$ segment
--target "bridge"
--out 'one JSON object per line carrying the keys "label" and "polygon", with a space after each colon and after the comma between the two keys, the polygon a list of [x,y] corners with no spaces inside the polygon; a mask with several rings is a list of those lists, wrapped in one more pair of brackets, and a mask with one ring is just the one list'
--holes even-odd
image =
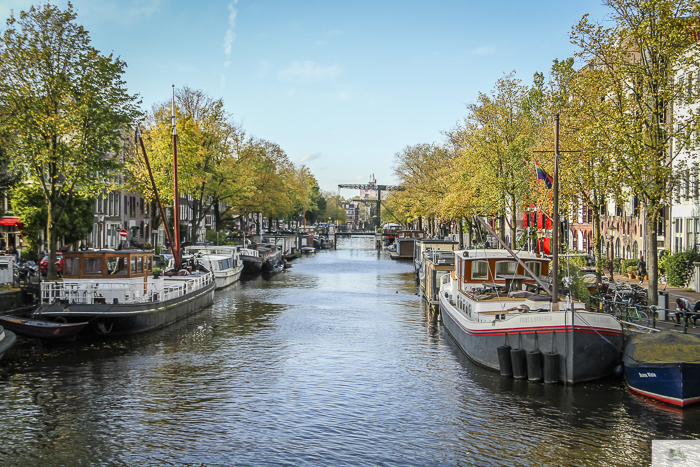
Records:
{"label": "bridge", "polygon": [[[402,186],[378,185],[374,179],[372,182],[365,184],[339,184],[338,187],[339,192],[338,193],[340,196],[340,189],[349,189],[372,190],[376,191],[377,195],[376,205],[377,213],[376,226],[381,226],[381,220],[382,196],[382,191],[403,191],[404,189]],[[372,201],[359,200],[364,203],[369,203]],[[395,216],[389,211],[394,218]]]}
{"label": "bridge", "polygon": [[376,231],[372,230],[353,230],[351,231],[337,231],[333,234],[337,237],[346,236],[344,237],[351,236],[374,236]]}

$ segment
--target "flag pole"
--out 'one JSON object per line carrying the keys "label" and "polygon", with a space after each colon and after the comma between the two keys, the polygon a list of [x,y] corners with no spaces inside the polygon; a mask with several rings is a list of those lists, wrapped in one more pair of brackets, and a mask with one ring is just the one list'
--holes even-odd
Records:
{"label": "flag pole", "polygon": [[559,114],[555,114],[554,164],[553,187],[553,191],[552,240],[552,285],[552,310],[558,310],[558,267],[559,245],[559,214],[558,209],[559,169]]}

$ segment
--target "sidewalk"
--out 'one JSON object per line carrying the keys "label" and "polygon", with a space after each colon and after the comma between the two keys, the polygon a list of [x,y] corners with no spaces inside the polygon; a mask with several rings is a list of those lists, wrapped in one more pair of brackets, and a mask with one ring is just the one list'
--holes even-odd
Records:
{"label": "sidewalk", "polygon": [[[666,291],[672,298],[669,300],[671,305],[675,308],[674,302],[677,297],[687,298],[692,303],[700,301],[700,293],[691,291],[681,288],[666,286],[663,284],[658,284],[658,292]],[[627,275],[615,274],[613,277],[615,281],[621,281],[629,283],[639,284],[639,279],[630,279]],[[648,281],[645,281],[642,286],[648,290]]]}

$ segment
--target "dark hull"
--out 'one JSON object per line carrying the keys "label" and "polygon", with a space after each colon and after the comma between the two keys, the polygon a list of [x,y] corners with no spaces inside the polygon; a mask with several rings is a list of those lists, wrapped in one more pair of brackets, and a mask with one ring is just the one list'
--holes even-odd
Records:
{"label": "dark hull", "polygon": [[4,356],[5,352],[11,348],[16,342],[16,336],[12,331],[6,330],[3,331],[2,327],[0,327],[0,334],[4,333],[4,338],[0,342],[0,360]]}
{"label": "dark hull", "polygon": [[203,288],[167,301],[149,302],[138,304],[59,304],[43,305],[35,312],[34,316],[41,319],[66,321],[70,323],[88,321],[89,325],[81,332],[80,336],[116,337],[130,335],[155,329],[168,325],[195,313],[212,304],[214,299],[215,281],[212,281]]}
{"label": "dark hull", "polygon": [[493,370],[499,371],[498,347],[505,345],[530,351],[539,350],[543,353],[554,352],[559,354],[559,381],[569,384],[574,384],[598,379],[611,375],[620,361],[620,354],[619,350],[622,346],[622,333],[607,333],[605,342],[599,334],[586,327],[574,327],[573,331],[570,323],[564,326],[542,326],[537,328],[484,331],[469,330],[459,323],[455,315],[456,311],[445,306],[441,296],[440,301],[441,316],[445,327],[468,357],[477,364]]}
{"label": "dark hull", "polygon": [[625,376],[628,387],[633,391],[642,395],[670,404],[682,407],[695,403],[700,402],[700,364],[692,363],[676,362],[678,363],[631,363],[625,365]]}
{"label": "dark hull", "polygon": [[630,390],[648,397],[676,406],[683,407],[700,401],[700,339],[697,335],[679,333],[671,331],[662,331],[654,334],[638,333],[630,333],[625,348],[624,358],[626,382]]}
{"label": "dark hull", "polygon": [[9,329],[19,335],[36,338],[45,339],[60,339],[73,336],[80,332],[88,323],[87,322],[75,323],[60,323],[48,321],[34,320],[8,316],[0,316],[0,323],[5,329]]}
{"label": "dark hull", "polygon": [[263,265],[263,258],[257,257],[250,257],[241,255],[240,257],[243,262],[244,266],[243,273],[252,273],[261,272]]}

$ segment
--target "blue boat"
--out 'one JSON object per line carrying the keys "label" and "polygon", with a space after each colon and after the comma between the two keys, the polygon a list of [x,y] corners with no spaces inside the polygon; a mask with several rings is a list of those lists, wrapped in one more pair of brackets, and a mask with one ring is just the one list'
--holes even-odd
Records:
{"label": "blue boat", "polygon": [[653,334],[632,333],[627,340],[624,356],[626,383],[631,391],[676,406],[683,407],[700,401],[700,336],[672,331],[663,331]]}

